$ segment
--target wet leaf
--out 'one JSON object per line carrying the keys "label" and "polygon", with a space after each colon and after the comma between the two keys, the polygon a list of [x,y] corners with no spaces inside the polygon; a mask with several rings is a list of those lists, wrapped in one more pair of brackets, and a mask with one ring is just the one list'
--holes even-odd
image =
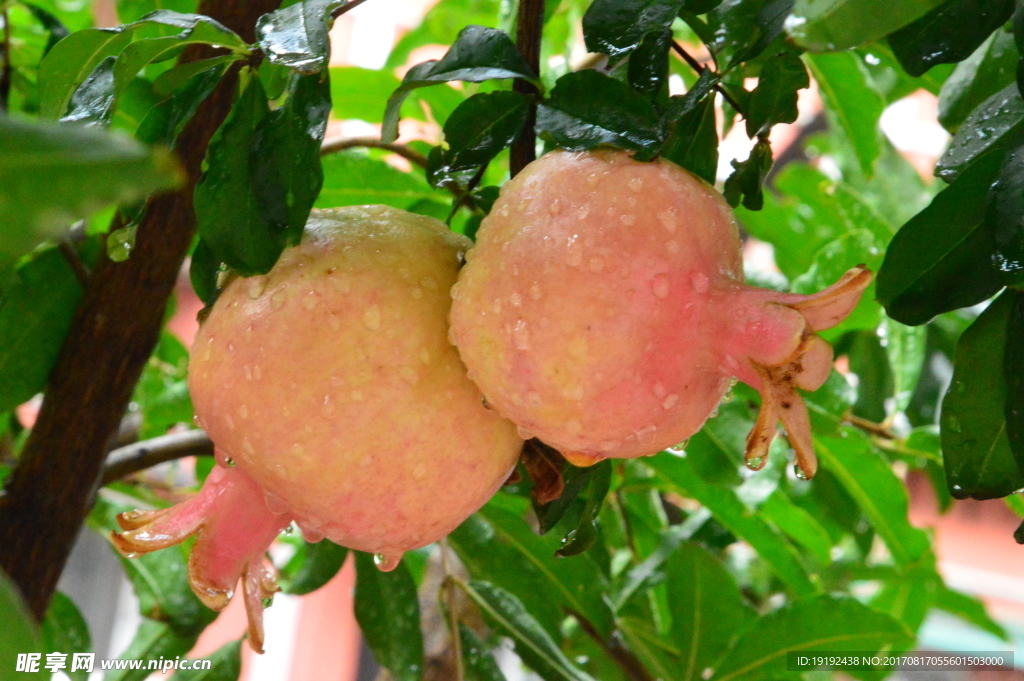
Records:
{"label": "wet leaf", "polygon": [[506,677],[502,673],[488,647],[471,629],[461,622],[458,623],[463,664],[462,670],[465,681],[506,681]]}
{"label": "wet leaf", "polygon": [[725,0],[707,14],[708,26],[713,35],[713,40],[707,45],[724,71],[730,70],[738,64],[756,58],[774,41],[782,34],[784,23],[793,7],[793,0]]}
{"label": "wet leaf", "polygon": [[[40,629],[40,635],[43,653],[60,653],[69,654],[91,652],[92,646],[88,626],[74,602],[58,590],[53,596]],[[74,681],[88,681],[89,673],[83,669],[70,672],[70,665],[63,671]]]}
{"label": "wet leaf", "polygon": [[345,0],[303,0],[286,7],[264,15],[258,20],[256,28],[257,44],[271,62],[308,75],[320,73],[328,64],[330,49],[328,33],[333,22],[330,12],[345,4]]}
{"label": "wet leaf", "polygon": [[788,52],[783,52],[767,60],[761,69],[758,85],[749,98],[747,105],[746,131],[750,138],[768,132],[772,126],[778,123],[794,123],[798,117],[797,102],[799,90],[809,88],[810,80],[806,68],[798,56]]}
{"label": "wet leaf", "polygon": [[440,151],[439,168],[431,168],[429,180],[433,186],[459,185],[455,178],[462,174],[471,176],[511,144],[519,134],[529,117],[530,98],[522,94],[504,91],[490,93],[480,93],[472,96],[460,104],[445,122],[444,131],[447,148]]}
{"label": "wet leaf", "polygon": [[[954,371],[951,384],[943,402],[941,425],[943,459],[950,492],[956,498],[986,499],[1003,497],[1024,486],[1024,476],[1011,448],[1006,419],[1006,410],[1010,405],[1003,358],[1017,354],[1007,344],[1010,316],[1021,294],[1008,290],[993,302],[960,338],[954,359]],[[1017,410],[1020,399],[1015,396],[1012,408]]]}
{"label": "wet leaf", "polygon": [[796,0],[791,17],[787,22],[787,31],[797,44],[813,52],[837,52],[877,40],[914,21],[945,2],[945,0],[906,0],[896,3],[885,0]]}
{"label": "wet leaf", "polygon": [[[185,656],[195,645],[198,639],[198,633],[183,632],[165,623],[144,618],[128,648],[119,659],[126,660],[153,660],[161,657],[172,659]],[[140,669],[132,669],[130,664],[123,670],[112,669],[103,677],[105,681],[142,681],[154,673],[144,667]]]}
{"label": "wet leaf", "polygon": [[281,586],[286,593],[297,595],[304,595],[322,588],[340,571],[350,551],[326,539],[314,543],[306,543],[300,548],[282,571]]}
{"label": "wet leaf", "polygon": [[942,86],[939,96],[939,120],[946,129],[954,134],[974,108],[991,96],[1015,81],[1017,63],[1020,57],[1011,30],[999,29],[991,36],[970,56],[959,64]]}
{"label": "wet leaf", "polygon": [[[136,138],[145,143],[172,146],[178,135],[204,100],[211,94],[223,75],[228,61],[216,58],[187,65],[203,64],[202,70],[190,69],[182,74],[189,76],[176,85],[170,78],[165,79],[164,84],[172,88],[168,96],[150,110],[142,120],[135,133]],[[165,76],[172,75],[175,69],[164,73]]]}
{"label": "wet leaf", "polygon": [[1007,284],[1017,283],[1024,279],[1024,144],[1009,150],[997,179],[993,184],[989,192],[985,219],[992,231],[996,249],[991,256],[993,265],[1001,276],[1001,280]]}
{"label": "wet leaf", "polygon": [[1024,103],[1018,91],[1017,84],[1012,83],[977,106],[959,128],[946,151],[936,164],[936,175],[951,183],[975,163],[980,161],[988,152],[1007,148],[1019,142],[1024,131]]}
{"label": "wet leaf", "polygon": [[406,73],[401,85],[388,100],[385,111],[382,130],[382,139],[386,142],[394,141],[398,135],[398,126],[402,105],[409,93],[414,89],[452,81],[479,82],[496,79],[521,78],[539,84],[535,75],[506,33],[498,30],[481,26],[467,26],[460,33],[443,58],[437,61],[429,61],[416,65]]}
{"label": "wet leaf", "polygon": [[209,669],[185,669],[174,671],[174,677],[180,681],[237,681],[241,674],[241,639],[227,643],[205,659],[209,660],[211,664]]}
{"label": "wet leaf", "polygon": [[938,194],[929,206],[903,226],[890,243],[876,281],[876,294],[891,318],[908,325],[923,324],[940,313],[975,304],[987,299],[1002,287],[1001,276],[990,260],[995,248],[994,236],[985,216],[989,188],[995,181],[1003,160],[1001,153],[994,153],[980,160],[960,177],[955,183]]}
{"label": "wet leaf", "polygon": [[1009,19],[1014,9],[1014,0],[952,0],[937,7],[919,19],[889,35],[889,43],[904,69],[912,76],[920,76],[936,64],[960,62],[970,56],[989,36]]}
{"label": "wet leaf", "polygon": [[757,211],[763,207],[764,202],[762,186],[773,164],[773,157],[770,143],[766,140],[759,140],[750,153],[749,158],[741,162],[733,160],[731,163],[734,169],[733,173],[727,178],[724,189],[724,196],[731,206],[735,207],[739,205],[742,198],[743,206],[749,210]]}
{"label": "wet leaf", "polygon": [[687,169],[710,184],[714,183],[716,179],[719,154],[718,148],[719,142],[716,121],[715,97],[711,94],[674,119],[674,103],[670,103],[666,116],[668,135],[662,153],[664,157]]}
{"label": "wet leaf", "polygon": [[591,52],[606,53],[614,62],[638,47],[646,35],[669,29],[683,5],[683,0],[594,0],[583,17],[583,30],[587,48]]}
{"label": "wet leaf", "polygon": [[419,681],[423,674],[423,639],[420,627],[420,613],[415,584],[406,566],[401,563],[391,572],[382,572],[374,565],[374,556],[357,551],[355,557],[357,576],[355,595],[355,614],[361,630],[378,663],[387,670],[395,681]]}
{"label": "wet leaf", "polygon": [[673,37],[671,30],[667,28],[662,30],[649,32],[630,57],[628,67],[628,80],[632,88],[656,103],[665,90],[665,86],[669,73],[669,52],[671,48]]}
{"label": "wet leaf", "polygon": [[611,462],[606,460],[586,469],[589,473],[587,483],[578,496],[583,497],[583,507],[580,512],[579,521],[576,527],[565,536],[556,555],[563,558],[577,555],[587,550],[596,543],[598,537],[597,518],[609,490],[611,475]]}
{"label": "wet leaf", "polygon": [[382,160],[372,159],[354,152],[340,152],[323,157],[322,164],[324,175],[323,187],[314,205],[319,208],[329,208],[352,205],[381,204],[403,209],[409,209],[421,201],[433,199],[439,196],[419,175],[400,171]]}

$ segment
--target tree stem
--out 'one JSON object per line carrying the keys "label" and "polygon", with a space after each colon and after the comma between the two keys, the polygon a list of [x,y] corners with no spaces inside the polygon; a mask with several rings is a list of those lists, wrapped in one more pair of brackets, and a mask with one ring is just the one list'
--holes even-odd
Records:
{"label": "tree stem", "polygon": [[404,144],[382,142],[379,138],[367,137],[358,137],[348,138],[338,137],[323,141],[321,148],[321,156],[353,148],[377,148],[386,150],[396,154],[406,159],[412,163],[422,168],[426,168],[428,162],[425,156]]}
{"label": "tree stem", "polygon": [[[673,49],[697,74],[701,74],[707,67],[701,64],[680,45],[677,41],[673,41],[672,45]],[[715,84],[715,88],[740,116],[746,118],[743,109],[728,91],[728,90],[719,84]]]}
{"label": "tree stem", "polygon": [[[518,8],[516,42],[517,47],[535,74],[540,74],[541,37],[545,11],[545,0],[520,0]],[[510,152],[510,173],[512,177],[536,158],[536,134],[535,130],[536,116],[536,103],[531,103],[528,119],[517,139],[513,142]],[[533,84],[521,79],[516,79],[513,84],[513,91],[526,94],[536,95],[537,91]]]}
{"label": "tree stem", "polygon": [[159,464],[190,456],[211,456],[214,452],[214,446],[208,435],[203,430],[190,430],[170,434],[135,443],[113,450],[107,457],[100,484],[104,486],[119,479]]}
{"label": "tree stem", "polygon": [[[229,70],[211,95],[203,102],[183,130],[175,147],[188,178],[180,190],[151,198],[139,227],[135,250],[127,261],[117,264],[103,256],[94,270],[51,376],[39,416],[0,501],[0,567],[18,585],[32,614],[41,622],[81,524],[90,510],[111,438],[115,434],[142,371],[158,339],[167,303],[196,228],[192,196],[209,140],[231,110],[238,79],[238,66]],[[253,42],[256,19],[277,7],[280,0],[203,0],[198,10],[238,33],[247,42]],[[216,55],[216,50],[194,46],[182,53],[182,63]]]}

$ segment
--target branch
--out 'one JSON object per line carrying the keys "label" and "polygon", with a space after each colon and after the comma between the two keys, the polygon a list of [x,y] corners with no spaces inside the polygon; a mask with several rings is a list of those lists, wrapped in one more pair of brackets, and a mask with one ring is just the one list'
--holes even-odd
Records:
{"label": "branch", "polygon": [[597,643],[622,670],[630,681],[654,681],[640,661],[628,650],[621,646],[612,644],[605,640],[590,621],[577,612],[569,611],[576,618],[581,628],[591,639]]}
{"label": "branch", "polygon": [[214,446],[208,435],[203,430],[188,430],[154,438],[115,449],[107,457],[100,484],[104,486],[129,475],[162,463],[190,456],[209,456],[214,454]]}
{"label": "branch", "polygon": [[406,145],[395,143],[384,143],[379,138],[365,137],[348,138],[338,137],[323,141],[321,148],[321,156],[353,148],[377,148],[387,150],[404,158],[422,168],[426,168],[428,162],[427,157]]}
{"label": "branch", "polygon": [[367,0],[350,0],[349,2],[334,10],[331,14],[332,19],[337,19],[342,15],[364,3]]}
{"label": "branch", "polygon": [[[180,135],[175,146],[188,180],[177,191],[150,198],[139,228],[133,256],[121,264],[102,257],[93,272],[50,378],[39,416],[0,501],[0,566],[18,586],[34,616],[41,622],[79,529],[90,509],[112,436],[116,433],[135,386],[157,342],[167,304],[196,229],[192,195],[209,140],[230,111],[238,81],[238,65],[233,66],[201,104]],[[280,0],[203,0],[197,10],[238,33],[247,42],[253,42],[256,19],[277,7]],[[179,58],[183,64],[216,55],[219,51],[192,45]],[[112,228],[121,227],[116,218]]]}
{"label": "branch", "polygon": [[[673,41],[672,45],[674,50],[699,76],[707,67],[701,64],[680,45],[677,41]],[[714,87],[742,118],[746,117],[742,107],[739,104],[727,90],[718,83]]]}
{"label": "branch", "polygon": [[[516,46],[534,73],[540,74],[540,58],[541,38],[544,16],[545,0],[519,0]],[[510,173],[512,177],[536,158],[536,103],[531,103],[528,119],[522,130],[510,148]],[[513,84],[513,91],[526,94],[537,94],[536,88],[526,80],[516,79]]]}

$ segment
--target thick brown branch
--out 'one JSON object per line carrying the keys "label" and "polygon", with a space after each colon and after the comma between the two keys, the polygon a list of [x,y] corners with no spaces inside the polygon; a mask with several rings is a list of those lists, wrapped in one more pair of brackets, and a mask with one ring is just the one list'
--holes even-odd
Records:
{"label": "thick brown branch", "polygon": [[[518,8],[516,44],[532,71],[539,76],[540,68],[541,37],[544,18],[545,0],[520,0]],[[535,130],[536,116],[536,104],[531,104],[528,120],[517,139],[513,143],[510,150],[510,173],[513,177],[521,170],[536,158],[536,134]],[[530,83],[522,79],[516,79],[512,87],[515,92],[537,95],[537,89]]]}
{"label": "thick brown branch", "polygon": [[[20,588],[33,615],[41,621],[77,533],[92,504],[110,440],[116,432],[137,381],[159,337],[166,307],[196,227],[191,194],[198,178],[208,142],[231,109],[238,78],[237,67],[228,71],[216,90],[202,103],[179,137],[176,147],[188,179],[179,191],[151,198],[138,229],[135,248],[130,259],[119,264],[102,257],[93,273],[49,381],[41,411],[17,466],[0,501],[0,565]],[[252,43],[255,23],[259,16],[276,8],[280,0],[203,0],[198,11],[212,17]],[[191,61],[216,54],[207,48],[190,48],[181,59]]]}
{"label": "thick brown branch", "polygon": [[105,485],[129,475],[162,463],[190,456],[211,456],[214,452],[214,446],[208,435],[203,430],[190,430],[169,434],[121,447],[112,451],[107,457],[100,484]]}
{"label": "thick brown branch", "polygon": [[[701,64],[691,55],[678,42],[674,41],[672,45],[674,50],[697,74],[701,74],[707,67]],[[744,110],[728,91],[728,90],[719,84],[715,84],[715,88],[740,116],[745,118]]]}
{"label": "thick brown branch", "polygon": [[371,137],[355,137],[351,138],[337,137],[323,141],[321,148],[321,155],[324,155],[354,148],[377,148],[387,150],[404,158],[422,168],[427,168],[427,157],[404,144],[392,143],[384,143],[380,139]]}

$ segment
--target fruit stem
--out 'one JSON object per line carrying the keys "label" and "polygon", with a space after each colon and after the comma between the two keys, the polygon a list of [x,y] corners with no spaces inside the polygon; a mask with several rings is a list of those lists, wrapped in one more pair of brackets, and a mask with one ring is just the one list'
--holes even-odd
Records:
{"label": "fruit stem", "polygon": [[[517,21],[516,46],[533,72],[539,76],[540,72],[540,61],[541,39],[545,6],[545,0],[520,0],[518,8]],[[536,102],[531,102],[528,117],[518,138],[513,142],[510,152],[510,175],[513,177],[528,164],[536,159],[536,135],[535,131],[536,113]],[[531,95],[538,93],[534,85],[523,79],[516,79],[513,84],[513,91]]]}

